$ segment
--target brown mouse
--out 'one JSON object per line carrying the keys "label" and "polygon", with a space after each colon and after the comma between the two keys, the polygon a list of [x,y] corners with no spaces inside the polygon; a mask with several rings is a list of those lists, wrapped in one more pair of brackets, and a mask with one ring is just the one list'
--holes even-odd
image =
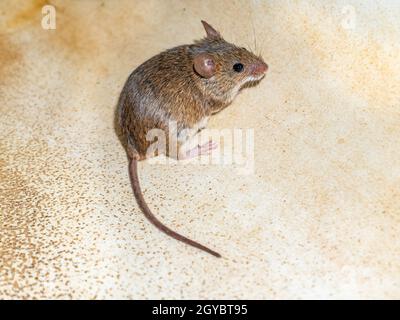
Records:
{"label": "brown mouse", "polygon": [[[169,123],[173,120],[176,124],[176,139],[170,142],[167,137],[165,152],[167,156],[182,159],[207,153],[215,146],[211,144],[203,145],[190,150],[185,150],[185,143],[195,134],[204,127],[209,116],[227,107],[243,87],[258,83],[264,76],[268,67],[261,57],[254,54],[244,48],[238,47],[224,40],[218,31],[202,20],[207,36],[193,44],[179,46],[165,51],[151,58],[138,67],[131,73],[121,93],[117,110],[117,115],[130,161],[130,175],[133,191],[139,206],[147,218],[159,229],[172,237],[185,243],[205,251],[219,258],[220,254],[202,245],[179,234],[167,227],[154,216],[145,202],[140,187],[136,162],[147,158],[146,154],[151,142],[146,139],[147,133],[151,130],[157,128],[165,131],[168,137]],[[168,146],[172,143],[176,144],[177,153],[172,155]]]}

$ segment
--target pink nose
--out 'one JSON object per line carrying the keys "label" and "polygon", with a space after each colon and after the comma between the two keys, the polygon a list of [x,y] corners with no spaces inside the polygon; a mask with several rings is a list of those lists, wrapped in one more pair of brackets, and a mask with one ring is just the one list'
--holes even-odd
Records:
{"label": "pink nose", "polygon": [[255,75],[260,75],[266,73],[267,69],[268,71],[268,66],[267,64],[263,62],[259,62],[252,65],[252,73]]}

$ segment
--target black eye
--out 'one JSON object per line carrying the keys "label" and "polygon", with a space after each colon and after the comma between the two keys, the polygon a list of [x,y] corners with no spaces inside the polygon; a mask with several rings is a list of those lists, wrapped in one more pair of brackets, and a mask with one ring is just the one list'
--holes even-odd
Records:
{"label": "black eye", "polygon": [[243,64],[239,63],[237,63],[233,65],[233,70],[236,72],[242,72],[244,68]]}

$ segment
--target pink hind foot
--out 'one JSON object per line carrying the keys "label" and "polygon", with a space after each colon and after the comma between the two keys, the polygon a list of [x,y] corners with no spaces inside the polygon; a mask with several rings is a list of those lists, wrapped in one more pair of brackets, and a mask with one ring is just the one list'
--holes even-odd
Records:
{"label": "pink hind foot", "polygon": [[211,140],[210,141],[202,145],[198,145],[195,147],[183,153],[179,158],[181,160],[190,159],[203,155],[210,155],[213,149],[214,151],[218,146],[219,145]]}

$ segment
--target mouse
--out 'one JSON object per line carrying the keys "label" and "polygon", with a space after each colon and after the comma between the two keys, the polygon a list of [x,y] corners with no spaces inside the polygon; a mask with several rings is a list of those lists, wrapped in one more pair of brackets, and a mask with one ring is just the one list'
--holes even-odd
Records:
{"label": "mouse", "polygon": [[[211,141],[193,148],[188,147],[190,139],[207,126],[208,118],[229,106],[240,91],[246,87],[256,85],[265,77],[268,67],[261,56],[225,40],[218,31],[205,21],[201,20],[207,36],[188,45],[182,45],[163,51],[141,64],[131,73],[122,89],[117,106],[117,120],[129,162],[129,174],[133,191],[137,204],[147,219],[161,231],[175,239],[219,258],[221,254],[173,230],[165,225],[153,214],[144,198],[140,185],[138,173],[138,162],[159,154],[149,155],[148,150],[151,144],[147,136],[150,130],[157,129],[166,132],[166,145],[162,153],[169,157],[181,160],[208,154],[217,146]],[[169,130],[172,120],[175,124],[173,135]],[[172,144],[176,146],[173,152],[169,151]]]}

